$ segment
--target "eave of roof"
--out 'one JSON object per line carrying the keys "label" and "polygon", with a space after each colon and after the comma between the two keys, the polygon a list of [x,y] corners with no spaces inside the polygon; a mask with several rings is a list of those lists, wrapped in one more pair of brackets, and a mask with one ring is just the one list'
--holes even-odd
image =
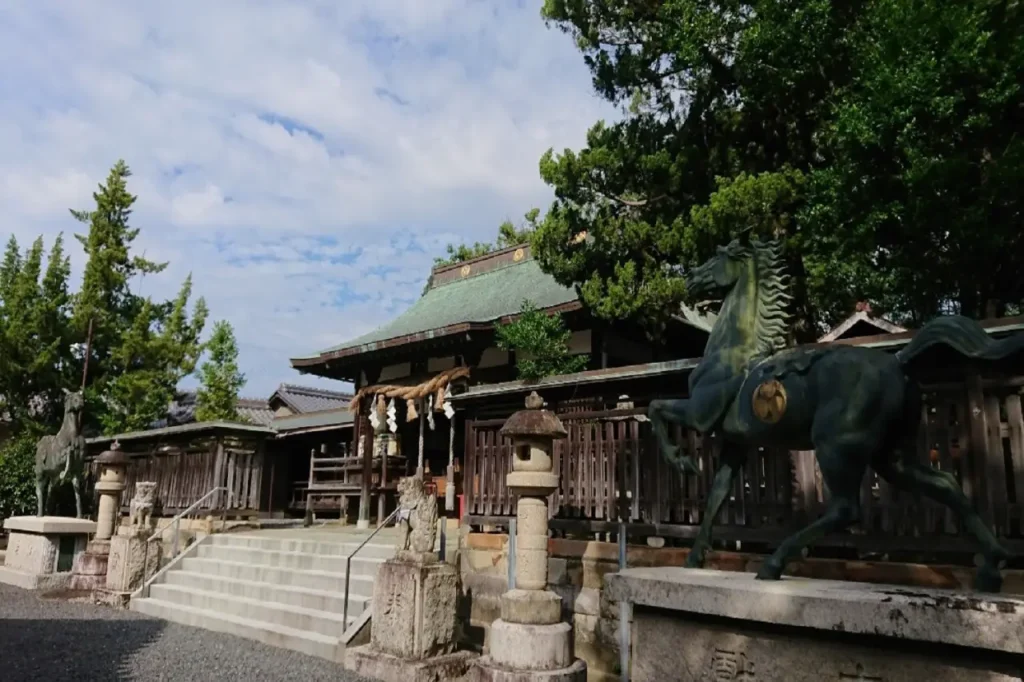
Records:
{"label": "eave of roof", "polygon": [[297,415],[293,415],[276,418],[270,426],[278,433],[278,438],[298,432],[305,432],[312,429],[319,430],[324,429],[343,428],[354,424],[354,414],[347,407]]}
{"label": "eave of roof", "polygon": [[[462,404],[499,395],[522,393],[533,390],[599,383],[606,383],[675,374],[690,371],[698,365],[702,358],[633,365],[548,377],[533,381],[516,381],[472,386],[465,391],[452,397],[453,404]],[[895,334],[885,334],[867,337],[857,337],[829,342],[819,342],[805,345],[804,347],[822,347],[830,345],[851,345],[872,348],[896,350],[910,342],[917,330],[912,330]],[[980,325],[990,334],[1024,331],[1024,316],[979,321]]]}
{"label": "eave of roof", "polygon": [[142,440],[184,434],[193,434],[208,431],[224,431],[234,433],[261,434],[270,436],[276,433],[272,428],[265,426],[222,421],[208,421],[206,422],[195,422],[179,425],[148,430],[124,433],[111,436],[101,436],[87,439],[87,444],[97,444],[116,441]]}
{"label": "eave of roof", "polygon": [[523,392],[568,386],[575,386],[598,383],[606,383],[643,378],[648,378],[674,374],[694,369],[700,363],[700,358],[695,358],[634,365],[586,371],[572,374],[551,376],[536,380],[520,380],[493,384],[475,385],[464,392],[452,396],[451,401],[456,404],[501,394]]}
{"label": "eave of roof", "polygon": [[836,340],[856,325],[861,322],[868,324],[876,328],[885,333],[896,334],[907,332],[905,328],[895,324],[885,319],[873,316],[864,311],[856,312],[819,339],[819,342],[831,342]]}
{"label": "eave of roof", "polygon": [[267,400],[268,404],[276,397],[295,413],[304,414],[328,410],[347,405],[352,397],[351,393],[340,392],[292,384],[282,383]]}

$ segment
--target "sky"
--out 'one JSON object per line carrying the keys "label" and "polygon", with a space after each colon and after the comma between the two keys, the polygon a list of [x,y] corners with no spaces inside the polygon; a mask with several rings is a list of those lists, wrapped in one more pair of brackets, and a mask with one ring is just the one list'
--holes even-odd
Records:
{"label": "sky", "polygon": [[215,319],[226,319],[236,328],[247,397],[266,397],[281,381],[343,390],[347,385],[296,373],[287,361],[365,333],[398,315],[419,296],[433,261],[452,242],[492,240],[503,219],[517,221],[532,207],[547,209],[554,195],[538,176],[538,160],[546,149],[582,148],[586,130],[598,120],[616,118],[614,109],[594,94],[586,67],[571,38],[540,19],[540,0],[179,0],[161,3],[126,0],[37,0],[0,4],[0,240],[13,232],[24,246],[42,234],[48,247],[63,232],[72,257],[73,277],[80,277],[84,256],[70,235],[83,229],[67,211],[91,207],[92,193],[116,160],[123,157],[133,172],[128,189],[139,196],[132,225],[141,229],[136,252],[170,266],[133,284],[143,295],[170,299],[189,272]]}

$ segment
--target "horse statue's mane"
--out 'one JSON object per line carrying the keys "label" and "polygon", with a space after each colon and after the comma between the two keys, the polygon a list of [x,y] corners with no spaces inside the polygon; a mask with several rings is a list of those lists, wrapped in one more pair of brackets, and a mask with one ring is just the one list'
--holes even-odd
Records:
{"label": "horse statue's mane", "polygon": [[753,239],[747,246],[737,241],[730,244],[728,248],[734,250],[736,258],[753,258],[757,277],[757,312],[754,332],[757,340],[757,351],[759,355],[770,355],[788,346],[788,325],[791,315],[787,309],[787,305],[792,298],[789,292],[790,278],[786,273],[782,242]]}

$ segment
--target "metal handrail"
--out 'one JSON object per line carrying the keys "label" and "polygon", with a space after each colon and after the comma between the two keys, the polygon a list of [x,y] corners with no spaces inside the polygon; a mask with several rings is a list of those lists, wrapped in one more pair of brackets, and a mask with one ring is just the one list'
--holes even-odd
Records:
{"label": "metal handrail", "polygon": [[347,617],[348,613],[351,575],[351,560],[367,543],[375,537],[377,533],[388,525],[401,511],[401,507],[396,507],[377,528],[358,545],[355,550],[350,553],[346,556],[345,579],[345,586],[343,608],[343,629],[347,631],[348,625],[348,621]]}
{"label": "metal handrail", "polygon": [[167,522],[156,529],[152,535],[146,540],[143,565],[143,590],[147,587],[150,580],[159,573],[159,567],[153,576],[147,577],[149,547],[152,542],[161,540],[163,532],[173,525],[174,526],[171,559],[179,554],[180,530],[180,522],[182,518],[196,510],[205,501],[215,494],[222,492],[228,493],[222,511],[222,530],[226,525],[227,508],[231,502],[232,494],[231,490],[224,486],[218,486],[213,488]]}

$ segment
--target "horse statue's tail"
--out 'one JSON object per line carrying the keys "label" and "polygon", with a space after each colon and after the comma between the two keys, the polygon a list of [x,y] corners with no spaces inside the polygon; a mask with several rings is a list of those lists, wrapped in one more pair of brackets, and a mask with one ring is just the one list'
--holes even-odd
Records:
{"label": "horse statue's tail", "polygon": [[943,316],[930,321],[916,333],[910,343],[896,354],[901,364],[905,366],[927,350],[935,347],[944,346],[971,360],[992,361],[1002,360],[1024,349],[1024,334],[1018,333],[995,341],[975,320],[961,316]]}

